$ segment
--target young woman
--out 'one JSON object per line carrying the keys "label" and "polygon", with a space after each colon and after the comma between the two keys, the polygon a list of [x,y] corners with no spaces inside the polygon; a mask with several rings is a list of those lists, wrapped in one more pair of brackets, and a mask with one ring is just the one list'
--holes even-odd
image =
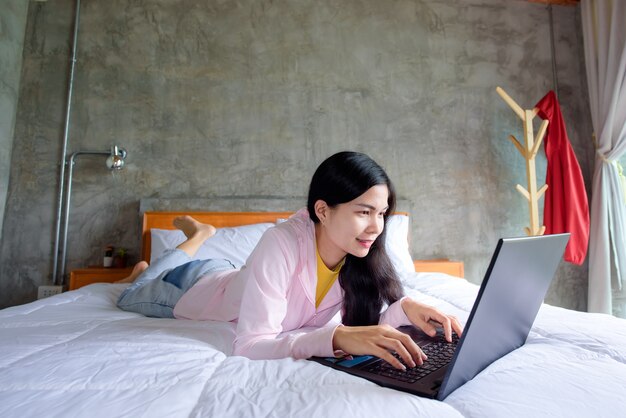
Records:
{"label": "young woman", "polygon": [[[173,223],[186,234],[187,240],[175,249],[167,252],[148,267],[145,262],[139,263],[127,281],[134,281],[119,297],[118,306],[123,309],[142,313],[148,316],[203,320],[238,321],[233,354],[258,359],[344,355],[376,355],[402,370],[406,367],[390,353],[396,351],[409,367],[422,364],[426,357],[411,338],[395,329],[399,326],[413,324],[430,335],[436,334],[436,326],[443,327],[446,340],[451,341],[452,330],[460,335],[462,330],[456,318],[406,297],[384,247],[385,221],[395,208],[395,191],[384,170],[364,153],[340,152],[328,158],[317,168],[310,185],[307,205],[286,221],[266,231],[243,267],[238,271],[226,260],[190,260],[203,242],[215,233],[215,228],[188,217],[177,218]],[[341,310],[342,324],[330,321]]]}

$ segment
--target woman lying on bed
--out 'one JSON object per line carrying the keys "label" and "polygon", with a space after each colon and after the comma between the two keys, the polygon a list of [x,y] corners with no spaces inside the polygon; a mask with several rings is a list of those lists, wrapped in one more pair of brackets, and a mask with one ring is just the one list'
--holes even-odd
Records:
{"label": "woman lying on bed", "polygon": [[[119,296],[118,305],[122,309],[141,313],[147,316],[201,320],[238,321],[233,353],[253,359],[328,357],[341,354],[372,355],[382,358],[401,370],[405,366],[390,353],[396,351],[410,368],[420,364],[427,358],[410,337],[396,330],[397,326],[413,324],[430,335],[436,334],[436,326],[442,327],[449,342],[453,331],[460,335],[462,330],[457,319],[402,295],[402,287],[384,248],[385,223],[388,215],[394,212],[395,194],[392,184],[384,170],[367,155],[353,152],[340,152],[326,159],[315,172],[310,185],[307,205],[286,221],[266,231],[243,267],[238,271],[226,260],[191,260],[204,241],[215,233],[215,227],[200,223],[188,216],[176,218],[174,225],[185,233],[187,240],[176,248],[168,251],[150,265],[140,262],[126,282],[134,282]],[[342,325],[328,322],[341,310]]]}

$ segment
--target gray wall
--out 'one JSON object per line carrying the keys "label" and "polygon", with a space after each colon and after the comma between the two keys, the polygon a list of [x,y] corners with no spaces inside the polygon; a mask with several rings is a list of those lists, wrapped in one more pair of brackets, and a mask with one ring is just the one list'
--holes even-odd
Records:
{"label": "gray wall", "polygon": [[[126,170],[111,175],[104,168],[104,158],[84,157],[76,165],[69,243],[69,269],[99,263],[105,244],[127,246],[136,257],[139,251],[139,199],[200,199],[213,202],[207,209],[243,210],[256,198],[288,199],[290,210],[302,204],[313,170],[324,158],[339,150],[352,149],[367,152],[386,168],[412,217],[411,245],[414,258],[448,257],[465,261],[467,279],[480,282],[498,237],[520,235],[528,222],[527,205],[515,189],[515,183],[525,184],[525,163],[506,138],[510,133],[522,138],[522,124],[494,90],[499,84],[521,105],[530,109],[552,86],[548,15],[544,5],[518,1],[481,0],[315,1],[307,0],[285,1],[192,2],[157,0],[134,2],[83,1],[70,150],[105,149],[117,141],[129,151]],[[73,2],[62,0],[30,6],[24,58],[24,67],[12,165],[11,198],[7,207],[0,273],[0,304],[5,306],[33,300],[37,286],[49,280],[55,200]],[[586,95],[579,8],[555,7],[555,23],[561,103],[571,139],[588,183],[592,158],[590,119]],[[563,264],[548,296],[549,303],[581,310],[586,308],[587,268]],[[538,171],[545,174],[545,157],[539,156]]]}
{"label": "gray wall", "polygon": [[0,10],[0,147],[0,241],[2,237],[2,228],[9,183],[10,167],[17,107],[18,103],[18,94],[22,62],[22,55],[28,7],[28,3],[22,0],[3,0]]}

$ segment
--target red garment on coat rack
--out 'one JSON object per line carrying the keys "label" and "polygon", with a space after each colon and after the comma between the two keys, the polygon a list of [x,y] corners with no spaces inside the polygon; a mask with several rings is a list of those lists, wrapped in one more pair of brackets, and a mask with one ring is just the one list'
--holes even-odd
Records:
{"label": "red garment on coat rack", "polygon": [[548,187],[545,195],[544,210],[544,216],[545,234],[550,234],[570,232],[571,236],[565,251],[564,260],[579,265],[585,260],[588,247],[589,233],[589,212],[587,196],[581,170],[568,138],[565,125],[555,92],[551,91],[535,105],[539,110],[539,116],[549,121],[546,135],[544,139],[544,144],[547,161],[546,183]]}

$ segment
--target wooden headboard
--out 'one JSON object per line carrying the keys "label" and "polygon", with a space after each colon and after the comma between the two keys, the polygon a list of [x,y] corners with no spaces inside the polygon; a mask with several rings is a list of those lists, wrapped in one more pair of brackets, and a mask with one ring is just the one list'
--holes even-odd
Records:
{"label": "wooden headboard", "polygon": [[210,224],[217,228],[230,227],[260,223],[274,223],[279,219],[285,219],[291,216],[295,212],[145,212],[143,216],[142,239],[142,259],[149,262],[151,251],[151,237],[150,230],[153,228],[170,230],[175,229],[173,222],[174,218],[184,215],[189,215],[201,222]]}
{"label": "wooden headboard", "polygon": [[[279,219],[285,219],[291,216],[295,212],[185,212],[181,211],[177,212],[164,212],[146,211],[143,216],[142,239],[142,259],[149,262],[151,251],[151,229],[175,229],[172,222],[178,216],[185,215],[189,215],[201,222],[210,224],[218,228],[239,226],[260,223],[274,223]],[[464,267],[463,262],[456,261],[452,261],[445,259],[439,259],[435,260],[419,260],[413,261],[417,272],[439,272],[448,274],[459,277],[464,277]],[[404,212],[396,212],[399,214],[409,215]]]}

